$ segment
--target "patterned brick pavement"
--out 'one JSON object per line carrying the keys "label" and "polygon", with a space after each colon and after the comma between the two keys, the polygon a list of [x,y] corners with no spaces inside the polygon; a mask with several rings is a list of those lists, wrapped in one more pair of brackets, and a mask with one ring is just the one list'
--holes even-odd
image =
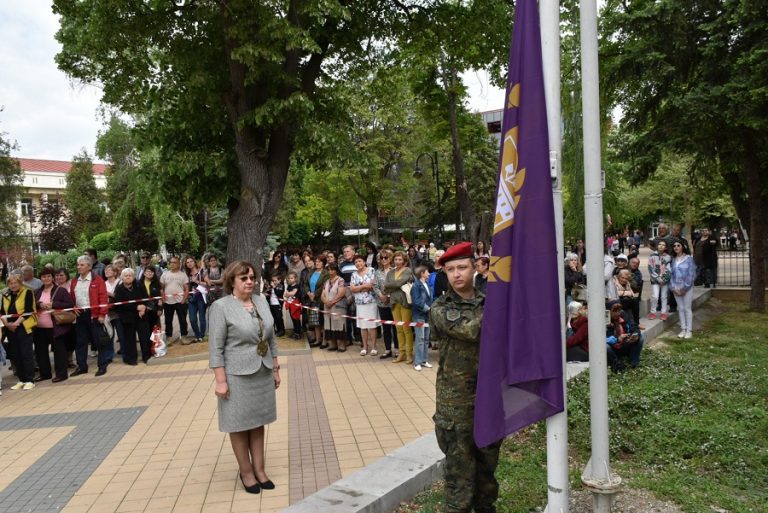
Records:
{"label": "patterned brick pavement", "polygon": [[110,366],[106,377],[80,376],[59,384],[43,383],[31,391],[8,391],[15,381],[6,368],[1,369],[4,387],[0,402],[0,512],[59,511],[64,513],[273,512],[281,509],[432,430],[431,416],[434,409],[434,369],[417,373],[410,366],[372,357],[361,357],[354,348],[341,354],[309,349],[303,341],[279,339],[283,386],[277,392],[278,420],[267,427],[267,472],[278,487],[255,496],[245,493],[237,478],[237,468],[227,436],[219,432],[212,376],[205,360],[132,367],[117,363]]}

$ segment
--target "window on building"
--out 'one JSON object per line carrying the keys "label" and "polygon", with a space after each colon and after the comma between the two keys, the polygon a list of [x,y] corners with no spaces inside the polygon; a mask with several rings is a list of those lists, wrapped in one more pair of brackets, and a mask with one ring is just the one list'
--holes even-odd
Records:
{"label": "window on building", "polygon": [[492,134],[496,134],[501,132],[501,121],[495,121],[487,123],[488,132]]}
{"label": "window on building", "polygon": [[24,198],[20,200],[21,206],[21,215],[24,217],[28,217],[32,215],[33,211],[32,198]]}

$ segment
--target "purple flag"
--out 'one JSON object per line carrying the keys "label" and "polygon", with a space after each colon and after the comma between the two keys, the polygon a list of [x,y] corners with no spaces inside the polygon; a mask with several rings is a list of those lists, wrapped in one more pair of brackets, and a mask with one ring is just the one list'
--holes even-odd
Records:
{"label": "purple flag", "polygon": [[480,359],[475,410],[474,435],[477,446],[484,447],[520,429],[563,410],[563,387],[560,294],[552,189],[549,167],[548,135],[542,65],[539,19],[536,0],[517,0],[510,58],[502,134],[499,181],[492,247],[492,254],[481,335]]}

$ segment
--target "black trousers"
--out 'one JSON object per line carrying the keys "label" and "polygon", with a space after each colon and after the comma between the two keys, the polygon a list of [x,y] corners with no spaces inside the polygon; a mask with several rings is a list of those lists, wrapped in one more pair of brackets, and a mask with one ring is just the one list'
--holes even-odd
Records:
{"label": "black trousers", "polygon": [[282,334],[285,332],[285,328],[283,318],[283,314],[282,305],[270,305],[270,310],[273,317],[275,330],[277,334]]}
{"label": "black trousers", "polygon": [[[396,326],[389,324],[382,324],[381,327],[386,351],[392,351],[393,344],[396,349],[399,347],[396,333]],[[382,320],[387,320],[392,321],[394,320],[391,307],[378,307],[379,315]]]}
{"label": "black trousers", "polygon": [[170,341],[173,334],[173,321],[174,313],[178,318],[180,329],[180,336],[187,336],[188,331],[187,320],[187,305],[183,303],[167,304],[166,302],[163,306],[165,325],[165,332],[167,341]]}
{"label": "black trousers", "polygon": [[52,368],[50,358],[50,351],[53,341],[53,328],[46,328],[36,327],[33,334],[35,358],[39,372],[39,377],[44,380],[52,379]]}
{"label": "black trousers", "polygon": [[23,325],[20,325],[15,332],[8,332],[9,345],[11,346],[13,354],[13,364],[19,381],[24,383],[33,382],[35,370],[35,362],[33,346],[33,335],[27,333]]}
{"label": "black trousers", "polygon": [[128,364],[132,365],[136,364],[138,359],[137,346],[137,334],[141,349],[142,357],[142,361],[146,363],[151,358],[150,345],[150,334],[149,327],[145,319],[141,318],[134,322],[123,322],[124,334],[125,339],[122,343],[122,351],[123,361]]}
{"label": "black trousers", "polygon": [[66,333],[58,337],[54,337],[52,343],[52,347],[54,358],[54,369],[56,378],[65,379],[68,377],[68,367],[69,361],[68,348],[67,346],[70,338],[74,340],[74,328]]}

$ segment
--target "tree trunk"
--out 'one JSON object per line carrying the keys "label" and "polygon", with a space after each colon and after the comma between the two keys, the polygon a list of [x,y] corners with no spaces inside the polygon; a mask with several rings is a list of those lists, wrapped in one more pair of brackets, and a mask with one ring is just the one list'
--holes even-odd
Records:
{"label": "tree trunk", "polygon": [[378,248],[380,244],[378,220],[379,210],[378,205],[374,204],[367,204],[365,208],[366,217],[368,230],[369,230],[368,236],[368,240],[374,243]]}
{"label": "tree trunk", "polygon": [[750,211],[749,233],[750,245],[750,275],[751,281],[750,310],[764,313],[765,309],[766,264],[765,260],[766,256],[765,250],[766,230],[763,208],[764,199],[761,185],[760,172],[760,163],[756,154],[757,149],[750,133],[744,139],[745,158],[744,167],[745,179]]}
{"label": "tree trunk", "polygon": [[[456,182],[456,193],[462,220],[465,227],[463,233],[466,238],[473,237],[477,232],[477,221],[472,203],[469,198],[464,166],[464,162],[459,134],[457,110],[458,100],[456,89],[458,82],[458,74],[452,67],[449,71],[449,79],[447,83],[447,92],[450,128],[452,145],[452,161]],[[457,224],[457,238],[461,238],[459,228]]]}
{"label": "tree trunk", "polygon": [[236,148],[240,173],[240,197],[237,201],[237,206],[230,214],[227,224],[228,241],[227,250],[227,262],[238,260],[245,260],[260,266],[262,262],[262,250],[282,198],[288,170],[288,161],[269,164],[269,160],[256,158],[252,150],[254,143],[250,140],[248,128],[237,133]]}

